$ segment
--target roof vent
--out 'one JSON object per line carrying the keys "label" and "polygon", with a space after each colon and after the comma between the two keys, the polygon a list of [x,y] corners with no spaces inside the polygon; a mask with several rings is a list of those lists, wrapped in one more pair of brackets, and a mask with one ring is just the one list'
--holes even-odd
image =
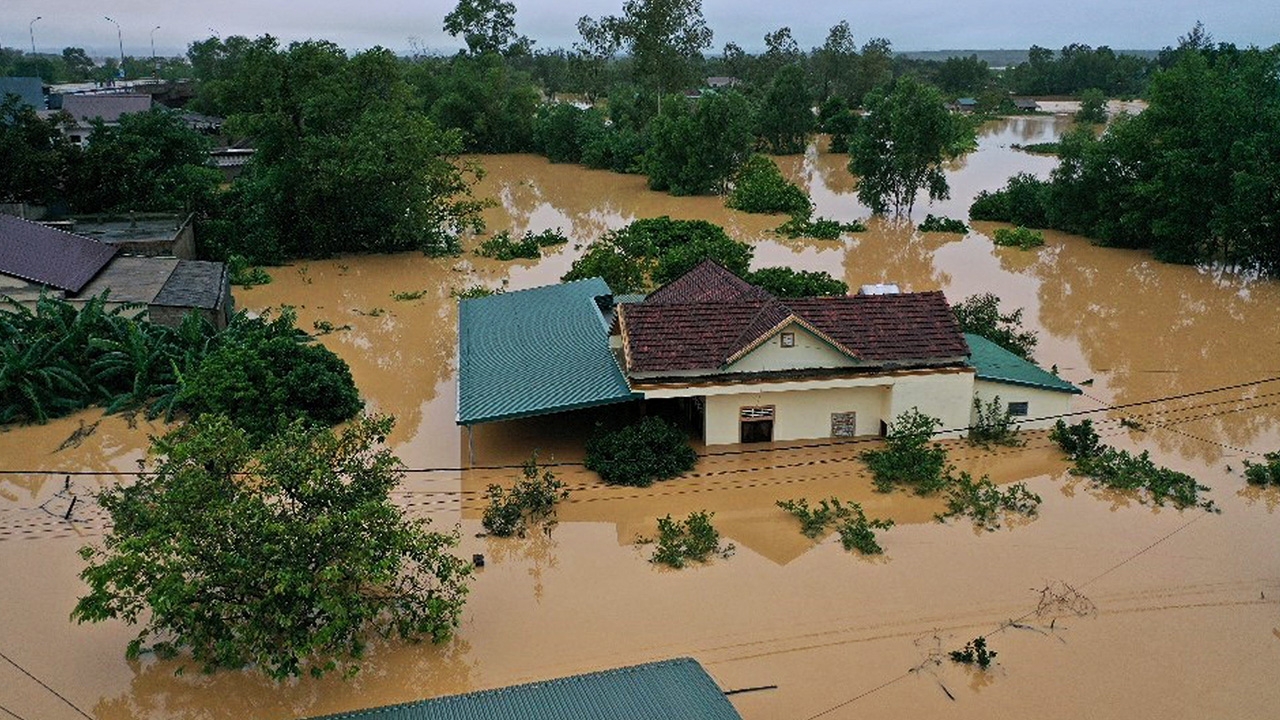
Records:
{"label": "roof vent", "polygon": [[859,292],[860,295],[893,295],[900,294],[899,286],[895,283],[880,283],[874,284],[862,285]]}

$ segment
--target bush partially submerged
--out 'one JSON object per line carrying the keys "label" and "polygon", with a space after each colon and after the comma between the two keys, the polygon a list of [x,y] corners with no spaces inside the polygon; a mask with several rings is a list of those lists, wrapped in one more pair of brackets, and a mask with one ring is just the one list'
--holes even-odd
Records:
{"label": "bush partially submerged", "polygon": [[726,207],[750,213],[765,213],[810,214],[812,207],[810,199],[799,187],[785,179],[775,163],[770,158],[760,155],[753,155],[739,169],[733,181],[733,189],[726,200]]}
{"label": "bush partially submerged", "polygon": [[657,545],[651,559],[653,563],[666,565],[673,568],[682,568],[690,562],[705,562],[717,554],[725,558],[734,551],[733,544],[721,545],[720,534],[711,523],[711,517],[715,514],[706,511],[692,512],[684,521],[676,520],[669,515],[659,519]]}
{"label": "bush partially submerged", "polygon": [[597,277],[602,277],[615,293],[637,292],[675,279],[706,259],[712,259],[739,276],[747,275],[753,252],[751,245],[730,238],[721,226],[701,220],[675,220],[664,216],[635,221],[623,228],[611,232],[590,245],[582,257],[575,261],[562,280],[569,281]]}
{"label": "bush partially submerged", "polygon": [[790,219],[777,228],[775,232],[790,238],[807,237],[828,240],[837,240],[844,232],[864,232],[868,228],[861,222],[856,220],[851,222],[845,223],[830,219],[819,217],[815,218],[806,213],[792,215]]}
{"label": "bush partially submerged", "polygon": [[919,223],[918,230],[921,232],[938,232],[964,234],[968,232],[969,228],[963,221],[945,217],[936,217],[929,213],[923,222]]}
{"label": "bush partially submerged", "polygon": [[489,484],[483,496],[489,502],[482,515],[482,525],[490,534],[501,537],[519,536],[524,537],[531,526],[554,520],[556,503],[569,497],[570,491],[550,470],[539,470],[536,454],[524,464],[522,472],[523,479],[519,480],[509,490],[497,484]]}
{"label": "bush partially submerged", "polygon": [[948,656],[955,662],[963,664],[975,664],[983,669],[987,669],[998,653],[987,648],[985,637],[980,636],[966,643],[963,649],[951,651]]}
{"label": "bush partially submerged", "polygon": [[849,551],[855,550],[864,555],[882,554],[883,550],[876,540],[875,530],[887,530],[893,527],[894,521],[885,519],[868,519],[859,503],[844,503],[837,498],[821,499],[816,507],[810,508],[807,499],[777,501],[776,505],[800,520],[802,534],[814,540],[834,527],[841,539],[842,546]]}
{"label": "bush partially submerged", "polygon": [[999,246],[1014,247],[1025,250],[1045,245],[1043,234],[1022,226],[1011,229],[1007,228],[999,228],[994,231],[993,243]]}
{"label": "bush partially submerged", "polygon": [[1259,464],[1244,460],[1245,469],[1244,474],[1248,483],[1254,485],[1275,485],[1280,486],[1280,451],[1264,454],[1265,463]]}
{"label": "bush partially submerged", "polygon": [[1014,483],[1003,490],[985,476],[975,481],[967,471],[950,478],[946,491],[947,510],[936,517],[941,520],[952,517],[968,517],[978,526],[988,530],[997,530],[1008,516],[1035,517],[1038,513],[1038,508],[1042,501],[1040,496],[1028,490],[1025,483]]}
{"label": "bush partially submerged", "polygon": [[1146,450],[1138,455],[1102,444],[1090,427],[1072,426],[1068,426],[1060,419],[1049,436],[1074,460],[1072,474],[1089,478],[1097,486],[1138,493],[1140,499],[1162,507],[1167,501],[1180,509],[1196,507],[1213,512],[1219,511],[1212,500],[1201,501],[1200,494],[1211,489],[1197,482],[1192,476],[1154,464]]}
{"label": "bush partially submerged", "polygon": [[564,244],[569,240],[558,229],[552,230],[547,229],[536,234],[528,230],[520,239],[513,239],[509,231],[501,231],[482,243],[476,251],[477,254],[503,261],[519,259],[539,259],[541,255],[541,248]]}
{"label": "bush partially submerged", "polygon": [[650,416],[618,430],[597,432],[587,443],[584,467],[598,473],[606,484],[646,487],[657,481],[673,478],[694,468],[697,458],[684,433],[677,427],[655,416]]}
{"label": "bush partially submerged", "polygon": [[911,487],[917,494],[926,495],[942,489],[947,481],[948,469],[945,449],[931,443],[934,433],[941,427],[941,421],[912,408],[898,416],[890,426],[884,448],[865,451],[860,456],[872,471],[875,488],[880,492],[890,492],[897,486]]}

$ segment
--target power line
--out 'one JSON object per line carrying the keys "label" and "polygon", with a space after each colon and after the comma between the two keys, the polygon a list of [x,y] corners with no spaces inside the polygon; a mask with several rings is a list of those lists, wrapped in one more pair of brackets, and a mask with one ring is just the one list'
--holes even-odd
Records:
{"label": "power line", "polygon": [[0,704],[0,711],[18,720],[26,720],[23,716],[19,715],[6,707]]}
{"label": "power line", "polygon": [[[1280,381],[1280,375],[1241,383],[1156,398],[1032,418],[1027,421],[1042,421],[1063,419],[1150,405],[1262,385],[1268,383]],[[699,459],[727,457],[784,451],[829,448],[880,442],[880,437],[862,437],[847,439],[824,439],[820,441],[790,445],[784,448],[763,447],[704,452]],[[144,471],[100,470],[2,469],[0,475],[116,476],[133,477],[149,474]],[[524,462],[519,464],[460,466],[444,466],[398,469],[403,474],[456,473],[472,471],[513,470],[523,469]],[[583,462],[538,463],[541,468],[582,467]],[[934,436],[962,433],[972,429],[972,425],[935,431]],[[1222,402],[1241,402],[1254,398],[1241,398]],[[1092,396],[1087,396],[1099,402],[1105,402]]]}
{"label": "power line", "polygon": [[60,693],[21,666],[2,652],[0,652],[0,659],[4,660],[32,680],[70,707],[87,720],[94,720],[91,716],[81,709]]}

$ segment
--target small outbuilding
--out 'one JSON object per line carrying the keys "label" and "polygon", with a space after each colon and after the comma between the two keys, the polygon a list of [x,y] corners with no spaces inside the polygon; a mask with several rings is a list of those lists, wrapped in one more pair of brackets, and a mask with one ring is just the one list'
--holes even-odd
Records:
{"label": "small outbuilding", "polygon": [[690,658],[679,658],[466,694],[330,715],[315,720],[740,720],[741,716],[727,699],[724,693],[698,662]]}
{"label": "small outbuilding", "polygon": [[1078,387],[982,337],[966,333],[965,338],[971,350],[969,362],[975,369],[974,395],[979,402],[986,404],[998,398],[1001,404],[1021,427],[1028,429],[1044,429],[1052,426],[1058,417],[1069,412],[1072,396],[1082,394]]}

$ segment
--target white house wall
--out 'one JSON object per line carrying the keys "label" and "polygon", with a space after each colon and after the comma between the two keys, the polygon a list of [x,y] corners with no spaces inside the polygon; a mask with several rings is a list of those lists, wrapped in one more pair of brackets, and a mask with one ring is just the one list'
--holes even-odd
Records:
{"label": "white house wall", "polygon": [[856,435],[877,435],[891,389],[886,386],[876,387],[856,387],[793,391],[758,392],[706,396],[706,410],[705,441],[707,445],[739,443],[740,437],[740,412],[743,407],[774,406],[774,440],[778,441],[831,438],[832,413],[856,412]]}
{"label": "white house wall", "polygon": [[941,429],[947,432],[943,437],[963,435],[970,423],[975,381],[973,371],[958,373],[944,373],[915,375],[908,378],[909,382],[899,382],[895,384],[888,415],[889,421],[914,407],[922,413],[941,420]]}
{"label": "white house wall", "polygon": [[[974,393],[978,400],[985,404],[998,396],[1002,405],[1007,408],[1009,402],[1028,402],[1028,414],[1025,419],[1015,418],[1016,422],[1025,429],[1045,429],[1053,426],[1057,416],[1069,412],[1072,394],[1025,386],[994,382],[986,380],[975,380]],[[971,410],[971,422],[976,420],[976,414]]]}
{"label": "white house wall", "polygon": [[943,370],[889,375],[714,385],[634,387],[650,399],[701,396],[705,398],[705,442],[709,445],[738,443],[740,438],[740,410],[745,407],[774,406],[774,440],[781,441],[830,438],[833,413],[857,412],[856,435],[874,435],[880,433],[880,422],[890,423],[897,415],[913,407],[942,420],[944,429],[961,431],[969,425],[974,389],[974,376],[971,370]]}
{"label": "white house wall", "polygon": [[[856,364],[847,356],[799,325],[791,324],[782,329],[756,348],[724,370],[729,373],[746,373],[826,368],[852,367]],[[795,347],[781,347],[781,337],[783,333],[794,333]]]}

